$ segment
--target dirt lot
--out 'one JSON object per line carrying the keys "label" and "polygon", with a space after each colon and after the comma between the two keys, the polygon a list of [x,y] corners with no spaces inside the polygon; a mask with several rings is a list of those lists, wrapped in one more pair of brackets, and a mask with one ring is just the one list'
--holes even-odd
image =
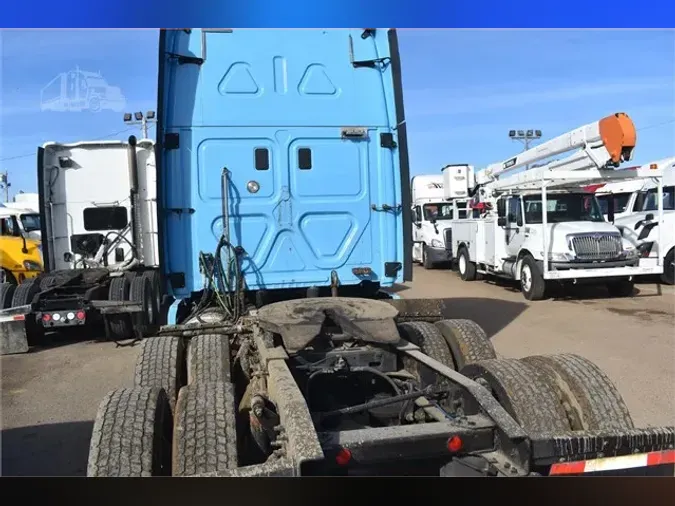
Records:
{"label": "dirt lot", "polygon": [[[396,289],[402,297],[436,297],[451,298],[450,317],[475,319],[485,329],[502,355],[512,357],[546,353],[571,352],[583,355],[596,362],[618,384],[638,426],[675,424],[675,289],[646,283],[638,285],[638,293],[630,299],[608,299],[603,289],[580,288],[556,299],[535,303],[527,303],[515,288],[482,282],[462,283],[455,273],[441,270],[427,271],[416,267],[414,283]],[[21,355],[4,357],[0,360],[2,380],[2,466],[0,473],[4,475],[84,475],[90,434],[98,403],[110,389],[131,384],[137,348],[118,348],[115,344],[90,341],[65,341]]]}

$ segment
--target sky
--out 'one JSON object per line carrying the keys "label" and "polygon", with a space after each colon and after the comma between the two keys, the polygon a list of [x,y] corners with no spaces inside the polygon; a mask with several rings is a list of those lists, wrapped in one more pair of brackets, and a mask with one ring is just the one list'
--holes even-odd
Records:
{"label": "sky", "polygon": [[[507,138],[509,129],[541,129],[545,140],[615,112],[628,112],[638,129],[638,144],[633,157],[636,165],[675,155],[675,30],[399,30],[411,174],[437,174],[448,163],[468,163],[478,168],[510,157],[523,149],[522,145]],[[125,139],[139,128],[123,124],[122,112],[155,110],[156,104],[158,32],[153,30],[3,30],[0,34],[0,171],[8,170],[12,195],[20,190],[32,193],[36,188],[36,148],[48,141],[69,142],[98,139]],[[77,69],[100,74],[112,97],[116,91],[122,98],[118,110],[53,111],[48,109],[60,92],[60,74]]]}

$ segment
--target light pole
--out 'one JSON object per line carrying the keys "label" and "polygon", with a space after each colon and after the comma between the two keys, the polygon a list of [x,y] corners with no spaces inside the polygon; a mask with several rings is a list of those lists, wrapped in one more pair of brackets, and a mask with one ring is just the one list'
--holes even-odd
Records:
{"label": "light pole", "polygon": [[148,139],[148,122],[157,122],[156,118],[155,111],[147,111],[145,115],[141,112],[136,112],[132,115],[131,113],[124,113],[124,123],[132,125],[140,125],[143,139]]}
{"label": "light pole", "polygon": [[[509,138],[522,142],[524,145],[524,151],[528,150],[532,141],[539,140],[542,136],[542,130],[509,130]],[[526,169],[529,169],[529,165],[530,164],[526,165]]]}
{"label": "light pole", "polygon": [[0,173],[0,184],[5,191],[5,202],[9,202],[9,188],[11,187],[11,183],[9,183],[8,178],[8,171],[3,172],[5,173]]}

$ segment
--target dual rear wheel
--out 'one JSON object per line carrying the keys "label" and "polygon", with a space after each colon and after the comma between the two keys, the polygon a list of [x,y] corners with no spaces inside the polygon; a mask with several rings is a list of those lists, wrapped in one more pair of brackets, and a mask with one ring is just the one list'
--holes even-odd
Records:
{"label": "dual rear wheel", "polygon": [[228,336],[219,334],[195,336],[188,345],[182,337],[160,336],[143,340],[136,366],[134,388],[113,391],[104,399],[99,408],[90,445],[88,476],[186,476],[223,471],[237,466],[237,448],[234,387],[230,380]]}

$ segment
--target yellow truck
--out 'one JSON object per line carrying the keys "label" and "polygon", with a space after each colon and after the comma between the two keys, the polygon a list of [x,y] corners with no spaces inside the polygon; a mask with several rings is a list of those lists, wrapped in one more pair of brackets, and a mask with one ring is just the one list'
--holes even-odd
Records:
{"label": "yellow truck", "polygon": [[41,246],[41,241],[39,240],[40,218],[39,214],[33,212],[14,209],[0,209],[0,266],[2,270],[0,274],[1,281],[17,285],[28,279],[36,278],[43,270],[43,262]]}

